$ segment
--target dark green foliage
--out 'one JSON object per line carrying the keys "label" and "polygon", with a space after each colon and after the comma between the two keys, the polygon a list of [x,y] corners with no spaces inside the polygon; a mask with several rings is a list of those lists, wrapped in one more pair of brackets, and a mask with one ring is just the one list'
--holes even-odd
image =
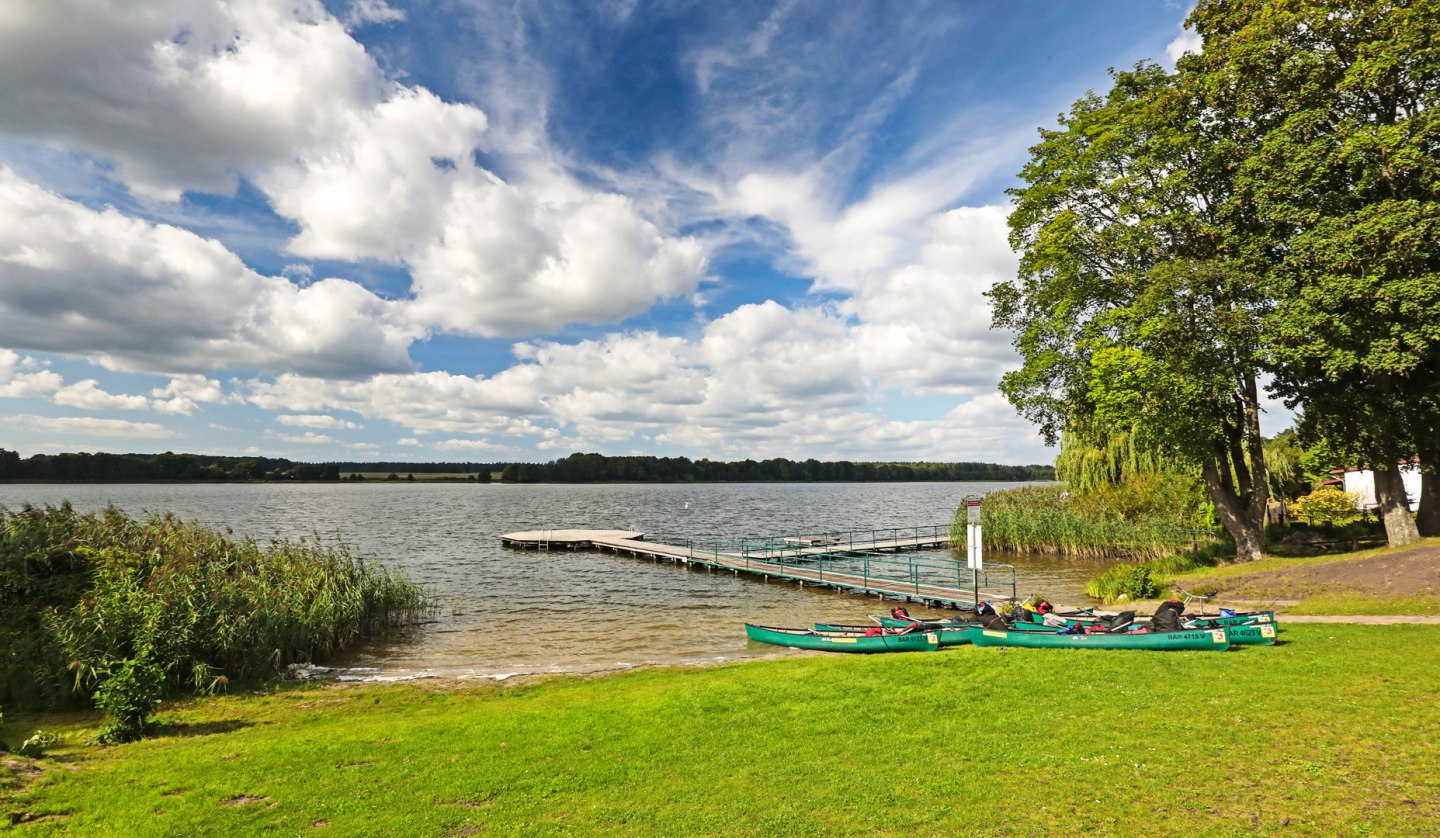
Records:
{"label": "dark green foliage", "polygon": [[338,481],[341,469],[338,463],[310,464],[275,458],[240,458],[167,452],[156,454],[64,453],[52,455],[40,454],[22,459],[14,452],[0,449],[0,480],[51,482],[140,482],[163,481],[205,482],[273,480],[278,481]]}
{"label": "dark green foliage", "polygon": [[30,758],[37,758],[43,756],[46,750],[55,744],[58,740],[58,735],[41,730],[37,730],[34,734],[25,740],[15,751],[17,755]]}
{"label": "dark green foliage", "polygon": [[1143,564],[1120,564],[1110,568],[1099,576],[1088,581],[1086,585],[1086,594],[1107,603],[1125,600],[1149,599],[1158,595],[1160,591],[1159,587],[1152,578],[1150,568]]}
{"label": "dark green foliage", "polygon": [[100,676],[100,683],[94,694],[95,706],[106,713],[107,720],[98,737],[100,742],[108,744],[136,741],[145,735],[152,725],[150,717],[163,695],[163,679],[159,668],[143,660],[127,660],[109,665]]}
{"label": "dark green foliage", "polygon": [[758,461],[717,462],[704,459],[693,461],[684,457],[625,456],[611,457],[595,453],[576,454],[545,464],[515,463],[505,465],[502,471],[502,481],[523,483],[544,482],[588,483],[595,482],[797,482],[820,481],[871,482],[972,481],[1033,481],[1054,479],[1054,468],[1039,465],[1013,466],[982,463],[873,463],[841,461],[822,462],[817,460],[796,461],[780,458]]}
{"label": "dark green foliage", "polygon": [[810,482],[1037,481],[1054,479],[1054,468],[1044,465],[1013,466],[988,463],[890,463],[773,459],[758,461],[718,462],[677,457],[629,456],[611,457],[595,453],[577,453],[549,463],[296,463],[285,459],[220,457],[188,454],[124,455],[82,453],[34,456],[21,460],[16,453],[0,449],[0,481],[137,482],[169,480],[204,482],[241,481],[339,481],[342,472],[351,473],[350,482],[365,479],[355,472],[386,473],[385,481],[416,482],[415,474],[476,475],[475,481],[489,483],[492,473],[500,472],[502,481],[523,483],[662,482]]}
{"label": "dark green foliage", "polygon": [[1188,22],[1204,39],[1204,52],[1180,60],[1178,67],[1227,141],[1242,152],[1233,176],[1234,189],[1254,218],[1270,265],[1263,288],[1275,304],[1263,322],[1273,392],[1305,411],[1300,429],[1311,441],[1323,437],[1353,465],[1368,461],[1376,466],[1376,492],[1392,545],[1419,538],[1392,464],[1424,451],[1429,461],[1440,453],[1440,129],[1440,6],[1433,0],[1316,0],[1276,3],[1259,0],[1200,3]]}
{"label": "dark green foliage", "polygon": [[355,556],[346,548],[278,541],[263,546],[250,539],[240,540],[164,514],[137,521],[114,507],[92,514],[80,514],[66,505],[4,513],[0,539],[0,633],[5,643],[0,661],[0,701],[23,707],[57,707],[87,697],[126,665],[140,683],[149,684],[149,669],[137,673],[137,660],[157,671],[162,693],[210,691],[227,682],[263,680],[288,663],[313,660],[407,621],[427,605],[427,597],[415,585],[373,561]]}
{"label": "dark green foliage", "polygon": [[1202,475],[1220,520],[1250,559],[1262,551],[1266,485],[1260,446],[1258,376],[1262,348],[1256,326],[1268,303],[1257,292],[1257,264],[1240,249],[1249,236],[1244,224],[1230,212],[1232,162],[1205,133],[1203,120],[1177,76],[1143,62],[1131,71],[1112,73],[1113,87],[1104,97],[1090,92],[1075,103],[1055,130],[1043,130],[1023,171],[1009,220],[1011,246],[1021,255],[1017,277],[996,283],[987,294],[994,303],[993,326],[1013,331],[1022,366],[1003,377],[1000,390],[1053,443],[1063,435],[1103,450],[1123,436],[1125,446],[1153,460],[1182,465]]}

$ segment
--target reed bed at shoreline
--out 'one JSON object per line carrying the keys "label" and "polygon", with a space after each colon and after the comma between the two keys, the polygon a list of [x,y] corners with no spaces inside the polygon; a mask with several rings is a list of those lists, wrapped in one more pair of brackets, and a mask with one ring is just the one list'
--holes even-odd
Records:
{"label": "reed bed at shoreline", "polygon": [[83,515],[64,505],[0,511],[0,631],[7,640],[0,661],[0,706],[23,708],[58,707],[87,701],[112,675],[145,675],[159,694],[212,691],[231,683],[259,682],[294,662],[310,661],[415,620],[430,604],[429,594],[372,558],[357,556],[343,544],[279,541],[263,544],[162,514],[135,520],[116,507]]}
{"label": "reed bed at shoreline", "polygon": [[[1117,558],[1135,562],[1165,558],[1213,543],[1216,538],[1212,531],[1188,526],[1190,511],[1183,503],[1187,498],[1176,498],[1173,505],[1165,509],[1163,494],[1161,509],[1126,509],[1105,498],[1098,499],[1070,494],[1064,485],[1022,487],[989,493],[984,500],[983,532],[985,549],[1012,552],[1040,552],[1087,558]],[[962,512],[952,526],[952,540],[963,545],[966,533]]]}

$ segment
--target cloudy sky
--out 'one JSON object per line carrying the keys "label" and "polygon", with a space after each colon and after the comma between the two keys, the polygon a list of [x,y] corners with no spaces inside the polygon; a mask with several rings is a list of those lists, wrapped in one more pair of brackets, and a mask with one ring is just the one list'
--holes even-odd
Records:
{"label": "cloudy sky", "polygon": [[1167,63],[1190,43],[1181,27],[1189,4],[1134,0],[970,0],[966,2],[529,0],[4,0],[0,23],[0,446],[28,455],[64,451],[255,453],[305,460],[550,460],[577,451],[741,458],[1049,462],[1054,456],[995,390],[1000,375],[1017,364],[1008,334],[991,331],[983,291],[1015,269],[1005,238],[1006,197],[1036,132],[1089,88],[1106,88],[1106,69],[1151,59]]}

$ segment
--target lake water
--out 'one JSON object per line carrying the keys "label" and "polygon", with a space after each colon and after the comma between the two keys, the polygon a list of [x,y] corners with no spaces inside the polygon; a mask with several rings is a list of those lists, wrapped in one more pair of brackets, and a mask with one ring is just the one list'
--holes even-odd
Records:
{"label": "lake water", "polygon": [[[502,678],[517,674],[600,671],[655,664],[690,664],[788,653],[745,639],[742,622],[801,627],[818,621],[862,623],[891,606],[876,599],[592,551],[535,551],[501,548],[501,533],[542,529],[583,528],[639,530],[651,537],[734,538],[949,523],[964,497],[1021,483],[519,485],[416,482],[351,484],[0,484],[0,503],[11,509],[67,501],[86,512],[112,503],[134,515],[166,512],[262,540],[314,538],[344,542],[435,591],[442,605],[428,623],[397,637],[353,651],[343,659],[344,677],[386,679],[419,677]],[[1017,565],[1021,596],[1038,591],[1057,603],[1083,604],[1083,583],[1104,564],[1053,557],[993,555],[986,558]]]}

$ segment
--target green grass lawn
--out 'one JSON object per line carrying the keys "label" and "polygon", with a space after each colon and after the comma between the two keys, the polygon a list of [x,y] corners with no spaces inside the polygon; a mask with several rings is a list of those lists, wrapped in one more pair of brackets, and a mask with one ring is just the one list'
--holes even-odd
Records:
{"label": "green grass lawn", "polygon": [[161,708],[162,733],[138,744],[106,747],[83,745],[99,725],[95,716],[7,717],[2,738],[15,744],[36,727],[61,731],[64,743],[39,761],[6,760],[0,772],[4,810],[15,834],[154,835],[229,834],[407,835],[521,834],[724,835],[1411,835],[1440,818],[1440,749],[1435,748],[1440,688],[1440,626],[1282,625],[1282,645],[1210,654],[954,648],[934,654],[794,657],[705,668],[649,670],[602,678],[557,678],[527,685],[302,686],[261,694],[180,701]]}

